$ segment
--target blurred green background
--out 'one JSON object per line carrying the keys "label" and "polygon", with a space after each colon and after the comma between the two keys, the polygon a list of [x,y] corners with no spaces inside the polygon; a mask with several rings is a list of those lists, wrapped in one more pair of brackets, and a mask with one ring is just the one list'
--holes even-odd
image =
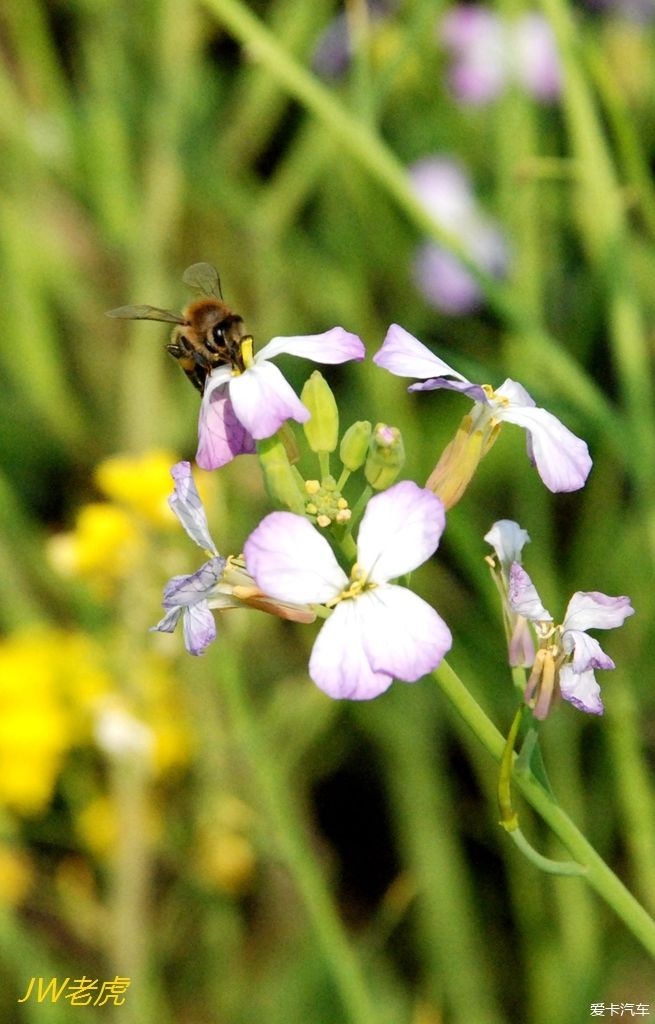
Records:
{"label": "blurred green background", "polygon": [[[0,10],[0,272],[3,280],[0,390],[0,1019],[23,1024],[60,1024],[83,1015],[143,1024],[342,1024],[560,1024],[589,1018],[591,1003],[655,1003],[655,978],[650,958],[581,879],[541,876],[511,845],[496,823],[496,767],[429,678],[361,705],[331,702],[312,685],[305,666],[315,631],[244,610],[221,617],[219,640],[201,660],[185,655],[181,638],[149,634],[169,575],[196,569],[199,554],[165,510],[170,464],[195,453],[198,397],[165,351],[165,325],[108,321],[104,310],[132,302],[180,310],[190,298],[180,279],[185,266],[204,259],[219,267],[225,296],[261,345],[275,335],[314,333],[342,323],[376,352],[391,321],[400,323],[472,379],[498,384],[510,375],[589,443],[596,464],[584,492],[548,494],[525,458],[523,433],[508,426],[449,520],[439,553],[415,580],[454,631],[453,665],[503,734],[509,729],[515,703],[483,536],[496,518],[516,518],[532,535],[524,561],[556,619],[575,589],[630,595],[637,613],[621,631],[601,639],[618,668],[602,677],[606,716],[592,720],[568,705],[556,709],[542,731],[545,760],[558,800],[649,911],[655,910],[653,642],[655,491],[652,361],[655,309],[655,198],[650,171],[655,154],[655,38],[652,25],[620,10],[544,2],[569,70],[560,100],[540,105],[515,85],[484,107],[459,103],[446,82],[449,60],[436,29],[447,7],[417,0],[368,11],[358,0],[348,4],[356,56],[320,87],[337,117],[318,116],[301,84],[292,96],[288,68],[308,68],[342,6],[328,0],[266,0],[246,5],[272,32],[273,56],[252,36],[240,4],[221,0],[21,0]],[[449,316],[428,306],[411,277],[413,254],[425,237],[417,212],[385,182],[365,141],[379,137],[401,167],[435,154],[455,158],[468,172],[479,204],[504,232],[510,256],[506,278],[482,281],[488,299],[467,316]],[[367,363],[325,370],[339,400],[343,429],[358,418],[401,426],[408,455],[405,475],[423,483],[466,409],[458,395],[406,395],[404,383]],[[235,554],[269,506],[254,457],[241,457],[216,474],[198,474],[217,546]],[[120,1007],[20,999],[38,977],[131,981]],[[542,822],[522,807],[522,828],[545,854],[564,856]],[[312,367],[290,358],[283,367],[298,390]],[[504,0],[492,9],[508,19],[524,10],[520,0]],[[361,125],[359,152],[343,124]]]}

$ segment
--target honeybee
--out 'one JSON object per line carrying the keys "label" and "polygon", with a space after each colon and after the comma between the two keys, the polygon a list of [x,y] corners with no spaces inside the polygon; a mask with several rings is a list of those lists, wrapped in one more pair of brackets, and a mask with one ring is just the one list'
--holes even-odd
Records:
{"label": "honeybee", "polygon": [[164,347],[177,360],[187,377],[202,395],[208,376],[214,368],[223,365],[230,365],[241,372],[245,370],[241,349],[242,342],[247,338],[241,316],[232,312],[223,300],[218,272],[211,264],[201,262],[188,267],[183,275],[183,282],[202,296],[187,306],[180,314],[147,305],[122,307],[108,311],[107,316],[121,319],[162,321],[175,324],[170,342]]}

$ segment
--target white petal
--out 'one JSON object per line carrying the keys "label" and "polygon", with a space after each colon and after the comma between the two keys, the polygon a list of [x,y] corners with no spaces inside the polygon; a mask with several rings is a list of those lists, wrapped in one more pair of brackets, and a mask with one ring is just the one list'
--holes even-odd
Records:
{"label": "white petal", "polygon": [[433,554],[437,547],[445,525],[445,514],[442,502],[431,492],[410,481],[401,481],[370,499],[359,529],[358,540],[358,561],[372,582],[382,583],[400,576],[415,569]]}
{"label": "white petal", "polygon": [[504,572],[508,573],[512,562],[521,562],[521,555],[524,545],[531,541],[528,532],[520,527],[518,523],[510,520],[500,520],[494,523],[492,527],[484,537],[484,540],[492,546]]}
{"label": "white petal", "polygon": [[598,592],[576,592],[571,598],[566,611],[563,626],[564,630],[586,630],[592,628],[609,629],[621,626],[627,617],[635,613],[627,596],[612,597]]}
{"label": "white petal", "polygon": [[373,356],[373,363],[399,376],[427,379],[432,377],[449,376],[468,383],[467,379],[434,354],[401,326],[394,324],[389,328],[381,349]]}
{"label": "white petal", "polygon": [[238,419],[230,399],[229,382],[218,383],[210,381],[204,392],[200,409],[198,429],[199,440],[196,458],[197,466],[208,470],[220,468],[228,463],[237,455],[255,453],[255,445],[252,437]]}
{"label": "white petal", "polygon": [[230,384],[230,396],[236,416],[253,438],[260,439],[271,437],[288,418],[300,423],[307,421],[310,417],[310,413],[302,403],[277,367],[270,363],[265,362],[249,368],[242,374],[233,378]]}
{"label": "white petal", "polygon": [[595,678],[593,670],[577,674],[570,665],[565,665],[560,669],[559,682],[562,697],[580,710],[589,713],[600,715],[605,711],[600,695],[600,687]]}
{"label": "white petal", "polygon": [[280,511],[269,514],[250,535],[243,548],[247,568],[261,590],[277,600],[299,604],[322,603],[332,600],[348,585],[348,579],[338,564],[328,543],[306,519],[293,513]]}
{"label": "white petal", "polygon": [[414,593],[406,588],[389,584],[385,584],[365,593],[356,599],[362,627],[364,648],[370,663],[374,669],[388,673],[395,678],[408,682],[414,682],[436,668],[452,645],[452,636],[447,626],[434,609]]}
{"label": "white petal", "polygon": [[497,418],[524,427],[530,434],[529,454],[546,486],[553,492],[569,492],[583,487],[592,465],[586,443],[574,434],[549,412],[536,406],[513,402],[508,385],[512,385],[513,392],[518,388],[529,398],[523,388],[515,382],[508,381],[495,392],[509,397],[512,404],[506,408],[499,406],[495,412]]}
{"label": "white petal", "polygon": [[352,360],[362,360],[365,356],[365,348],[360,338],[340,327],[336,327],[320,334],[304,336],[275,337],[255,355],[256,365],[283,353],[310,359],[320,364],[337,364]]}
{"label": "white petal", "polygon": [[359,612],[360,598],[342,601],[335,609],[330,617],[323,625],[314,645],[309,662],[309,674],[318,687],[333,698],[362,700],[374,698],[386,690],[392,682],[392,676],[388,673],[373,669],[364,650],[362,626]]}
{"label": "white petal", "polygon": [[531,621],[552,621],[552,617],[544,607],[533,583],[527,572],[515,561],[510,568],[509,579],[509,601],[513,611]]}

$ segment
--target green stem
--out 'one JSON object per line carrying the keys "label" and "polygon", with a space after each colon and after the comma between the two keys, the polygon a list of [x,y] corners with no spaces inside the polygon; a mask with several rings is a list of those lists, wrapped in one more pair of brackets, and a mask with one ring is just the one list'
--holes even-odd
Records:
{"label": "green stem", "polygon": [[[578,862],[586,868],[585,879],[606,902],[651,955],[655,958],[655,922],[604,861],[565,813],[531,775],[515,774],[513,780],[524,796]],[[500,763],[505,745],[505,740],[447,662],[443,661],[433,674],[440,688],[488,752]]]}

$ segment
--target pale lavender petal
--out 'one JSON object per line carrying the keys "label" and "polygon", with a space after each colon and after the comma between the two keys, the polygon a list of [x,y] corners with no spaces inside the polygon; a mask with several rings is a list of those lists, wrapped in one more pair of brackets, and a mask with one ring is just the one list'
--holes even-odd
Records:
{"label": "pale lavender petal", "polygon": [[368,503],[358,533],[357,560],[371,582],[385,583],[415,569],[430,557],[436,549],[445,526],[445,513],[442,501],[431,492],[410,481],[402,481],[371,498]]}
{"label": "pale lavender petal", "polygon": [[565,665],[560,669],[559,682],[562,697],[580,710],[591,714],[602,715],[605,710],[600,696],[600,688],[595,678],[593,670],[589,670],[582,673],[576,673],[570,665]]}
{"label": "pale lavender petal", "polygon": [[453,381],[443,377],[437,377],[426,381],[413,384],[408,387],[408,392],[427,391],[442,389],[457,391],[465,395],[475,402],[488,405],[491,404],[487,395],[484,389],[481,385],[473,384],[467,382]]}
{"label": "pale lavender petal", "polygon": [[254,453],[256,449],[253,438],[236,416],[229,394],[229,385],[226,383],[214,388],[207,387],[202,399],[199,418],[199,441],[196,459],[198,466],[206,470],[217,469],[228,463],[237,455]]}
{"label": "pale lavender petal", "polygon": [[552,617],[544,607],[534,586],[528,574],[518,562],[514,562],[510,568],[509,577],[509,601],[514,612],[523,616],[530,621],[552,621]]}
{"label": "pale lavender petal", "polygon": [[175,607],[167,611],[163,618],[154,626],[150,627],[150,631],[158,631],[172,633],[174,630],[183,612],[183,607]]}
{"label": "pale lavender petal", "polygon": [[469,314],[479,308],[483,300],[482,291],[470,271],[452,254],[440,246],[433,243],[425,243],[419,247],[414,258],[412,269],[414,279],[418,290],[430,306],[449,315],[458,316]]}
{"label": "pale lavender petal", "polygon": [[171,578],[165,586],[162,604],[164,608],[171,608],[186,607],[205,600],[222,575],[227,560],[219,556],[211,559],[193,574],[187,575],[177,575]]}
{"label": "pale lavender petal", "polygon": [[496,412],[497,418],[523,427],[529,432],[531,456],[542,480],[552,492],[570,492],[583,487],[591,468],[592,463],[586,443],[574,434],[549,412],[537,407],[511,405],[507,408],[499,407]]}
{"label": "pale lavender petal", "polygon": [[454,93],[463,103],[482,104],[490,101],[498,96],[506,84],[509,67],[506,34],[501,21],[493,12],[481,6],[469,5],[455,8],[444,18],[441,28],[442,39],[451,52],[453,62],[449,76]]}
{"label": "pale lavender petal", "polygon": [[310,413],[297,396],[278,368],[268,361],[247,369],[244,373],[232,379],[230,386],[230,396],[236,417],[254,439],[261,439],[271,437],[287,419],[293,419],[298,423],[306,422],[310,417]]}
{"label": "pale lavender petal", "polygon": [[604,652],[596,639],[589,636],[583,630],[565,629],[562,636],[562,649],[569,654],[573,653],[572,664],[573,669],[577,674],[592,669],[602,669],[607,670],[616,668],[613,660]]}
{"label": "pale lavender petal", "polygon": [[504,572],[508,573],[512,562],[520,563],[522,550],[525,544],[531,541],[527,531],[523,529],[514,521],[504,519],[495,522],[492,527],[484,537],[484,540],[492,546]]}
{"label": "pale lavender petal", "polygon": [[322,603],[332,600],[348,585],[348,578],[338,564],[328,543],[306,519],[293,513],[281,511],[268,514],[250,535],[243,548],[247,569],[263,592],[277,600],[299,604]]}
{"label": "pale lavender petal", "polygon": [[375,670],[389,673],[393,678],[412,683],[436,668],[452,645],[452,638],[449,628],[433,608],[411,591],[401,586],[385,584],[364,593],[357,600],[364,648],[369,662]]}
{"label": "pale lavender petal", "polygon": [[517,20],[513,27],[513,44],[517,76],[527,91],[540,100],[552,100],[559,95],[562,85],[562,75],[555,37],[548,21],[540,13],[528,12]]}
{"label": "pale lavender petal", "polygon": [[634,614],[629,597],[625,596],[612,597],[598,592],[576,592],[572,597],[567,607],[563,625],[564,630],[586,630],[592,628],[609,629],[621,626],[626,618]]}
{"label": "pale lavender petal", "polygon": [[192,476],[190,463],[186,461],[181,461],[171,468],[171,474],[175,482],[175,490],[168,500],[169,505],[191,539],[202,548],[217,553],[214,543],[210,535],[205,511]]}
{"label": "pale lavender petal", "polygon": [[415,377],[421,379],[437,377],[441,375],[450,376],[467,383],[467,379],[453,369],[403,328],[394,323],[389,329],[381,348],[373,357],[373,363],[396,375],[406,377]]}
{"label": "pale lavender petal", "polygon": [[373,668],[364,650],[362,624],[360,608],[363,598],[342,601],[323,625],[314,644],[309,663],[309,674],[319,688],[334,699],[368,700],[387,690],[393,678],[389,673]]}
{"label": "pale lavender petal", "polygon": [[363,360],[366,354],[364,346],[360,338],[339,326],[320,334],[304,336],[276,337],[266,344],[255,356],[256,366],[283,353],[310,359],[315,362],[323,364],[338,364],[351,360]]}
{"label": "pale lavender petal", "polygon": [[209,644],[215,640],[217,633],[214,616],[204,601],[185,609],[183,620],[183,629],[185,646],[188,652],[193,655],[201,655]]}

